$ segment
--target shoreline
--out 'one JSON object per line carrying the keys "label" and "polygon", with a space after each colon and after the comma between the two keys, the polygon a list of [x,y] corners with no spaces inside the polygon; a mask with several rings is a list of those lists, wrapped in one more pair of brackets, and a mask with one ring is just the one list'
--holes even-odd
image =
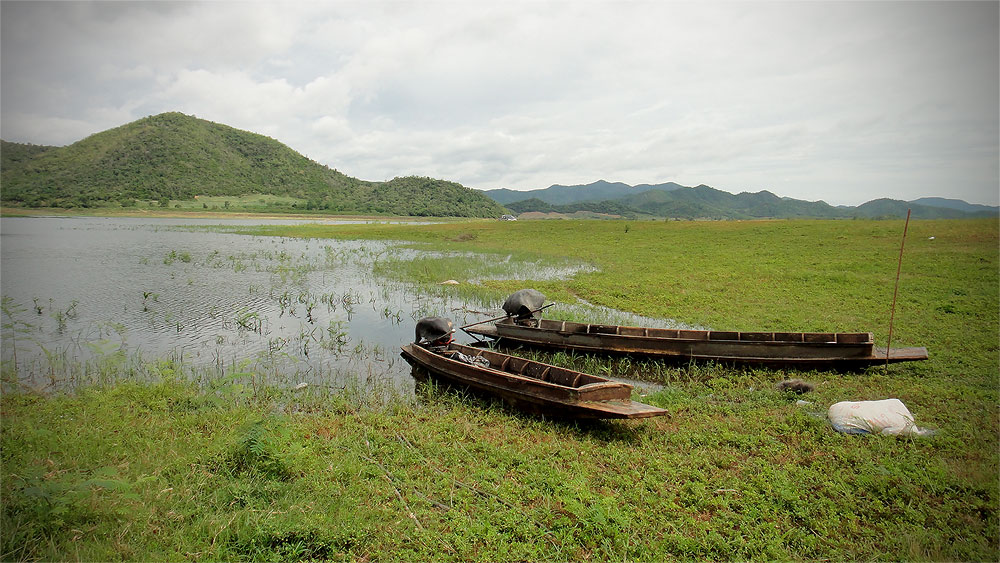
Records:
{"label": "shoreline", "polygon": [[361,220],[382,221],[407,221],[418,222],[430,220],[437,221],[476,220],[480,218],[450,217],[425,217],[378,215],[333,215],[321,214],[252,212],[248,211],[192,211],[170,210],[131,210],[97,209],[82,211],[58,208],[37,208],[27,209],[4,207],[0,209],[0,218],[6,217],[133,217],[178,218],[228,218],[235,219],[248,218],[271,219]]}

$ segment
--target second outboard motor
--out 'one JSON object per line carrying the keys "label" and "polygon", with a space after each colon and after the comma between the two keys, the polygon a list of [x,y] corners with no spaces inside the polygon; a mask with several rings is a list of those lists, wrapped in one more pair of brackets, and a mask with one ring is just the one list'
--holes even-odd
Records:
{"label": "second outboard motor", "polygon": [[425,342],[433,346],[443,346],[449,344],[453,339],[452,335],[455,331],[453,323],[450,319],[439,317],[428,317],[420,320],[416,323],[415,330],[415,343],[420,344]]}
{"label": "second outboard motor", "polygon": [[542,306],[545,300],[545,296],[539,291],[532,289],[522,289],[510,295],[502,306],[507,315],[515,317],[515,321],[525,321],[539,316],[539,310]]}

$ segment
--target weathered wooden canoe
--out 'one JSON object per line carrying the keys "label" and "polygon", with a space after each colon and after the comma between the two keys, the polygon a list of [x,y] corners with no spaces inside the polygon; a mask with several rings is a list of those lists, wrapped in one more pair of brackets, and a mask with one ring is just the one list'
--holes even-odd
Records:
{"label": "weathered wooden canoe", "polygon": [[543,319],[520,323],[509,317],[494,323],[467,329],[469,333],[492,338],[512,344],[523,344],[590,353],[621,354],[685,361],[713,361],[730,364],[758,365],[804,369],[862,369],[869,366],[896,362],[926,360],[929,356],[925,347],[888,349],[875,347],[872,333],[745,332],[671,329],[592,324]]}
{"label": "weathered wooden canoe", "polygon": [[[401,355],[415,368],[424,370],[447,381],[498,397],[521,409],[552,417],[569,418],[640,418],[665,415],[668,411],[631,400],[631,385],[568,369],[529,360],[489,350],[451,343],[446,346],[435,347],[413,344],[403,345]],[[489,361],[489,368],[456,359],[459,353],[471,357],[482,357]]]}

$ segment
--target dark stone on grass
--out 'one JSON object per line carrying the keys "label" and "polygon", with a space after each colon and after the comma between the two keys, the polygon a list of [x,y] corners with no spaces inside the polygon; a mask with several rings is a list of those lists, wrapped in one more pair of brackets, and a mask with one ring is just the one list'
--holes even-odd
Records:
{"label": "dark stone on grass", "polygon": [[790,391],[799,394],[803,394],[814,390],[814,384],[806,382],[799,379],[790,379],[778,382],[775,386],[779,391]]}

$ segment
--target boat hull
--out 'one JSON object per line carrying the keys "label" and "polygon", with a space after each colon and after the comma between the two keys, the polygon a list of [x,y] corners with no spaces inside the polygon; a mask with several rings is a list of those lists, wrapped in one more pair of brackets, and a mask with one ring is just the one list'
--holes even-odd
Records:
{"label": "boat hull", "polygon": [[770,332],[731,332],[663,329],[585,324],[543,319],[534,326],[527,326],[505,319],[495,324],[471,328],[470,333],[495,339],[502,342],[597,354],[618,354],[678,361],[711,361],[728,364],[809,369],[834,369],[855,370],[886,363],[925,360],[929,357],[925,348],[878,349],[874,345],[871,333],[792,333]]}
{"label": "boat hull", "polygon": [[[630,400],[632,389],[630,385],[571,370],[486,350],[452,344],[443,351],[436,351],[412,343],[402,347],[401,355],[413,366],[450,383],[467,387],[482,393],[497,397],[522,410],[557,418],[612,419],[642,418],[666,415],[666,410]],[[471,356],[483,356],[489,359],[491,367],[487,368],[457,360],[445,355],[452,352],[459,352]]]}

